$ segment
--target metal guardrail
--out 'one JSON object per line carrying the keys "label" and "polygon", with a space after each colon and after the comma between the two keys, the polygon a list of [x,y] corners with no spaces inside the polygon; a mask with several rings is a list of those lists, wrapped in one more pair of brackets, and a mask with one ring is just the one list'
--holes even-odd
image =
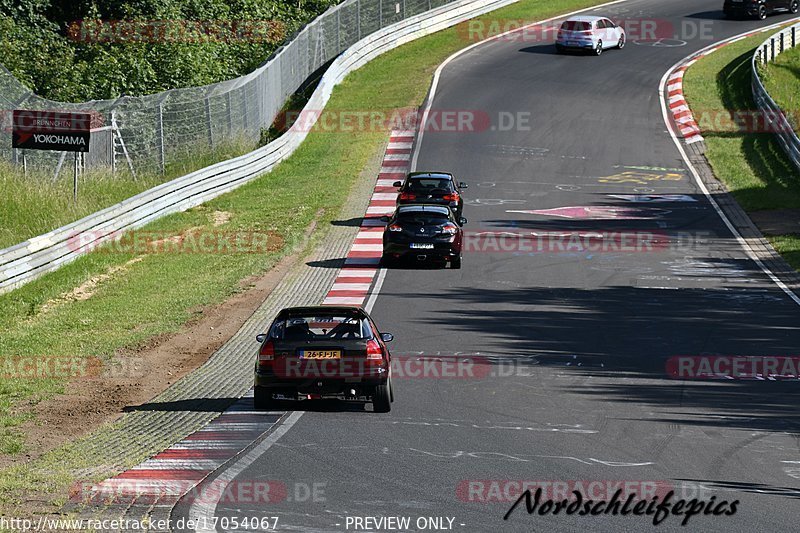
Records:
{"label": "metal guardrail", "polygon": [[793,124],[768,93],[763,84],[758,72],[759,64],[764,65],[774,60],[776,56],[788,49],[800,46],[800,24],[796,24],[768,38],[755,52],[752,59],[752,79],[751,84],[754,101],[759,111],[763,112],[765,120],[769,125],[770,131],[774,132],[783,148],[796,167],[800,170],[800,138],[797,133],[800,128],[800,124]]}
{"label": "metal guardrail", "polygon": [[[75,222],[6,249],[0,251],[0,293],[19,287],[41,275],[55,270],[102,244],[119,237],[120,233],[137,228],[166,215],[194,207],[232,190],[271,170],[294,151],[306,137],[309,128],[316,120],[317,114],[312,112],[301,128],[292,127],[289,131],[274,141],[248,154],[199,170],[156,187]],[[459,0],[383,28],[358,41],[332,62],[304,109],[309,110],[323,109],[335,86],[343,80],[347,74],[383,53],[418,38],[512,3],[519,0]]]}

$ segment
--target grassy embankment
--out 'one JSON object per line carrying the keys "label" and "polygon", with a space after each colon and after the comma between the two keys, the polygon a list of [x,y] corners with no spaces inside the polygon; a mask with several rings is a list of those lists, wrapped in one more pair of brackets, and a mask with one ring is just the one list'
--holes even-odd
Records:
{"label": "grassy embankment", "polygon": [[[741,206],[748,212],[781,209],[800,209],[800,173],[789,160],[773,134],[768,132],[728,131],[709,131],[700,120],[707,149],[706,155],[718,179],[724,182]],[[684,79],[684,89],[688,103],[693,112],[712,116],[716,113],[756,110],[751,91],[751,59],[755,50],[768,35],[760,34],[727,46],[704,58],[689,68]],[[784,110],[797,116],[800,91],[800,49],[779,57],[778,65],[769,67],[765,81],[767,89]],[[772,244],[794,268],[800,270],[800,235],[777,235],[767,237]]]}

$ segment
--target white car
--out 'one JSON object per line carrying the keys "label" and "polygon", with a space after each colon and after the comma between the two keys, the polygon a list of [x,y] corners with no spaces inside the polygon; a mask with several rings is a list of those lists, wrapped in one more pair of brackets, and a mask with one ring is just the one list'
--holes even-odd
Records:
{"label": "white car", "polygon": [[556,51],[561,52],[569,49],[580,50],[591,50],[598,56],[606,49],[614,47],[623,48],[626,41],[625,31],[608,18],[593,16],[576,16],[563,22],[558,32],[556,40]]}

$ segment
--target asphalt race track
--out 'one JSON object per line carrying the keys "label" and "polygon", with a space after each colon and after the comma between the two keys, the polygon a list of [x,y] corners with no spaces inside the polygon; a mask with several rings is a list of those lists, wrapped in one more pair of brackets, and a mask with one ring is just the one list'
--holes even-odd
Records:
{"label": "asphalt race track", "polygon": [[[296,423],[234,479],[281,482],[289,489],[288,498],[274,505],[220,502],[217,517],[278,516],[279,531],[356,531],[346,517],[410,516],[413,531],[418,517],[448,517],[454,531],[639,531],[652,529],[652,516],[529,516],[521,506],[505,522],[503,516],[514,501],[487,487],[513,487],[506,481],[618,482],[674,488],[677,497],[740,501],[735,516],[694,515],[685,529],[679,517],[667,517],[659,530],[734,531],[796,531],[800,505],[800,457],[798,439],[800,397],[796,381],[678,380],[668,377],[667,362],[672,356],[800,355],[800,309],[747,256],[693,181],[663,121],[658,91],[662,76],[678,59],[721,39],[790,17],[781,14],[764,21],[722,19],[722,0],[635,0],[597,10],[609,17],[652,20],[684,32],[685,42],[628,43],[623,51],[610,50],[601,55],[556,55],[553,44],[503,39],[473,48],[445,67],[433,103],[433,110],[469,110],[487,114],[494,125],[479,132],[425,132],[416,170],[446,170],[469,184],[464,211],[470,232],[551,233],[569,231],[658,233],[665,241],[653,249],[634,251],[531,250],[521,245],[466,252],[463,269],[399,268],[388,271],[371,313],[381,328],[396,335],[391,347],[394,354],[421,354],[423,359],[453,361],[478,353],[472,376],[395,378],[396,403],[388,416],[340,402],[308,402]],[[613,195],[684,194],[667,202],[636,202]],[[499,125],[499,115],[527,118],[529,124]],[[526,211],[586,206],[594,208],[535,214]],[[180,504],[172,518],[186,515],[189,505]],[[317,499],[306,490],[316,485]]]}

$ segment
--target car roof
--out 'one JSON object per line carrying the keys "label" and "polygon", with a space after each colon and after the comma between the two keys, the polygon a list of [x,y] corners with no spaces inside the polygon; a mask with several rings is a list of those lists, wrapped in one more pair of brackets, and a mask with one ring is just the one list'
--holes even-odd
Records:
{"label": "car roof", "polygon": [[408,174],[407,177],[408,179],[419,178],[433,177],[438,178],[449,179],[453,179],[453,175],[449,173],[443,172],[434,171],[432,172],[413,172]]}
{"label": "car roof", "polygon": [[315,315],[353,315],[366,316],[366,312],[359,306],[346,306],[325,305],[321,306],[303,306],[284,308],[278,314],[278,319],[294,316],[300,316],[312,314]]}
{"label": "car roof", "polygon": [[450,214],[450,208],[446,206],[430,204],[411,204],[409,205],[402,205],[397,208],[398,213],[415,212],[433,212],[448,215]]}
{"label": "car roof", "polygon": [[574,16],[576,17],[571,17],[565,20],[565,22],[579,21],[582,22],[592,22],[603,19],[607,19],[609,17],[597,16]]}

